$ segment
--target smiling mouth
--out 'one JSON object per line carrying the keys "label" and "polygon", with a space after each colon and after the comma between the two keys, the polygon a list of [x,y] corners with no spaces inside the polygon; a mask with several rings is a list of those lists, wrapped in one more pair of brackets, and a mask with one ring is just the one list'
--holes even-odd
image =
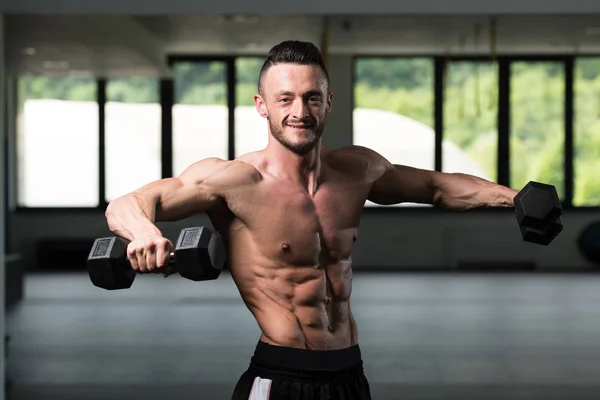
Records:
{"label": "smiling mouth", "polygon": [[310,125],[302,125],[290,124],[286,124],[287,126],[292,128],[294,129],[303,130],[307,130],[312,128],[312,126]]}

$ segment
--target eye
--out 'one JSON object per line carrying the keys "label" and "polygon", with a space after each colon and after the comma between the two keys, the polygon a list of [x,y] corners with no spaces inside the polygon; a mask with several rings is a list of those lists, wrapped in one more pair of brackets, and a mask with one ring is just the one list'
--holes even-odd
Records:
{"label": "eye", "polygon": [[288,98],[283,98],[279,100],[280,103],[284,103],[289,102],[290,99]]}
{"label": "eye", "polygon": [[319,102],[321,101],[320,97],[314,96],[309,99],[312,102]]}

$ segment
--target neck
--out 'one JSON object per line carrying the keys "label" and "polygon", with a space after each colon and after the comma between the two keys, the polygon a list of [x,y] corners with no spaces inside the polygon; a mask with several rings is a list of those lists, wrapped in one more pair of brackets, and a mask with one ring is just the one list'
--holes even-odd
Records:
{"label": "neck", "polygon": [[314,148],[303,156],[293,152],[285,147],[275,140],[270,141],[266,149],[267,157],[272,173],[278,177],[300,184],[308,190],[309,194],[313,195],[317,188],[321,174],[321,139],[319,138]]}

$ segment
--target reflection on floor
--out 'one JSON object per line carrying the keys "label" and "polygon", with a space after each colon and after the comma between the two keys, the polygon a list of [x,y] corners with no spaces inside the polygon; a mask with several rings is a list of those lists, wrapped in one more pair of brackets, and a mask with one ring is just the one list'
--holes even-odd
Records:
{"label": "reflection on floor", "polygon": [[[352,306],[359,328],[359,338],[374,399],[599,399],[600,394],[600,276],[593,274],[441,274],[427,273],[384,274],[355,274]],[[11,399],[25,400],[208,399],[229,399],[237,379],[246,368],[259,335],[256,323],[242,303],[230,277],[224,274],[218,281],[195,283],[175,277],[139,276],[129,291],[109,292],[93,287],[85,274],[29,275],[26,284],[26,300],[9,313],[7,324],[12,339],[9,348],[8,373],[14,382]]]}

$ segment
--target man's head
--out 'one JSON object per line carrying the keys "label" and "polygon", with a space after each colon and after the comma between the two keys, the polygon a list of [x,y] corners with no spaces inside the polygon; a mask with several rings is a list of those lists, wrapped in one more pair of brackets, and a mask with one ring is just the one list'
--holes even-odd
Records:
{"label": "man's head", "polygon": [[268,120],[271,135],[285,147],[298,154],[305,154],[313,149],[324,131],[326,116],[331,110],[332,95],[329,91],[329,79],[327,70],[320,52],[313,43],[298,41],[285,41],[271,48],[267,56],[260,73],[258,87],[259,92],[254,99],[259,114]]}

